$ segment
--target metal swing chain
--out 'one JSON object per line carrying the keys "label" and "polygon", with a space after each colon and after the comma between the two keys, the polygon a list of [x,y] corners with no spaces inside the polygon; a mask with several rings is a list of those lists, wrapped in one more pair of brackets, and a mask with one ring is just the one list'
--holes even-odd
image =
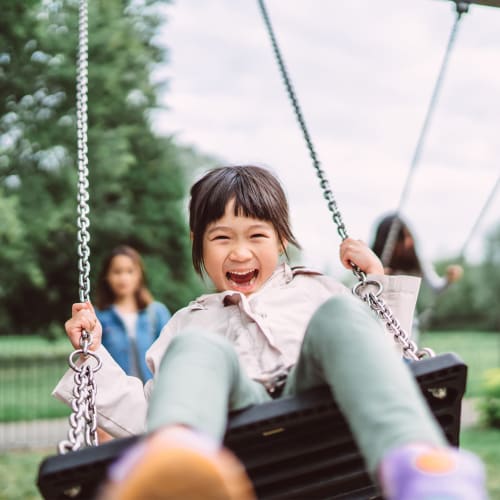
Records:
{"label": "metal swing chain", "polygon": [[476,219],[473,224],[469,233],[463,245],[459,254],[459,259],[463,261],[465,260],[465,256],[466,250],[476,231],[479,226],[481,221],[489,208],[495,196],[497,191],[500,186],[500,173],[486,201],[480,211]]}
{"label": "metal swing chain", "polygon": [[[77,236],[78,248],[79,294],[80,302],[88,302],[90,295],[90,265],[89,261],[90,251],[89,246],[90,236],[89,229],[90,223],[89,216],[89,186],[87,121],[88,79],[88,9],[87,0],[79,0],[79,19],[76,102],[77,112],[78,187],[77,200],[78,201]],[[92,340],[92,335],[84,329],[80,339],[80,348],[71,353],[68,361],[69,365],[75,372],[74,376],[73,399],[71,403],[72,412],[69,418],[70,427],[67,439],[60,442],[58,446],[60,454],[78,450],[84,445],[89,446],[98,446],[97,430],[96,389],[94,374],[101,366],[101,360],[95,353],[89,350]],[[77,366],[77,360],[81,357],[87,358],[91,356],[95,362]]]}
{"label": "metal swing chain", "polygon": [[420,159],[424,144],[442,85],[452,50],[454,46],[457,35],[459,24],[463,14],[468,12],[470,2],[455,0],[457,14],[449,38],[447,46],[436,82],[433,91],[421,131],[418,139],[404,186],[402,190],[396,212],[396,216],[392,221],[381,255],[381,260],[384,267],[388,267],[391,260],[402,224],[399,214],[401,214],[404,202],[407,198],[412,178]]}
{"label": "metal swing chain", "polygon": [[[274,55],[278,65],[290,101],[304,138],[317,175],[320,181],[320,186],[333,220],[337,227],[338,233],[343,240],[349,237],[347,231],[325,173],[320,164],[309,133],[295,92],[281,53],[265,4],[264,0],[258,0],[259,7],[272,45]],[[384,321],[386,327],[393,335],[395,340],[402,348],[403,356],[408,359],[417,360],[427,356],[434,356],[433,351],[427,348],[419,350],[415,342],[409,339],[408,335],[380,296],[383,288],[381,283],[375,280],[368,280],[366,274],[356,265],[352,265],[352,271],[359,281],[353,288],[353,293],[367,303],[380,319]],[[373,287],[377,288],[375,292],[369,290]]]}

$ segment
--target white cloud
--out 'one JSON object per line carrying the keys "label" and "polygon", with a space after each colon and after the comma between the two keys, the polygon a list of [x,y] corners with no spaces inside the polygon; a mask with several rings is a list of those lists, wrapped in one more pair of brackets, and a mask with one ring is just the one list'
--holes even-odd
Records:
{"label": "white cloud", "polygon": [[[322,166],[326,171],[350,235],[370,240],[375,219],[397,206],[454,20],[453,1],[351,0],[347,2],[292,0],[268,0],[267,6]],[[179,139],[229,162],[267,164],[279,174],[289,195],[294,227],[310,264],[339,271],[337,253],[339,238],[324,201],[304,143],[283,86],[256,3],[239,0],[200,1],[183,0],[165,8],[169,19],[161,41],[170,48],[170,63],[158,71],[172,82],[163,100],[171,110],[156,116],[157,131],[176,134]],[[458,254],[500,172],[500,142],[497,137],[500,124],[500,72],[497,65],[500,48],[500,9],[473,5],[461,21],[455,46],[423,151],[403,211],[420,237],[420,247],[432,259]],[[468,249],[468,256],[478,258],[485,232],[500,221],[500,193],[490,207]]]}

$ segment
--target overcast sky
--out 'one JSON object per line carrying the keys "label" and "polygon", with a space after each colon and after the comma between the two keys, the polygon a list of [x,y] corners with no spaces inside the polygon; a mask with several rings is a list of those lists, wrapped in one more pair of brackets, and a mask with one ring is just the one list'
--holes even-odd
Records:
{"label": "overcast sky", "polygon": [[[349,235],[371,243],[376,219],[397,208],[455,17],[455,3],[444,0],[267,0],[267,7],[322,167],[326,171]],[[256,0],[179,0],[164,9],[168,19],[160,40],[170,48],[170,61],[160,72],[171,81],[162,101],[170,109],[155,116],[155,128],[162,133],[175,134],[179,142],[220,158],[223,163],[254,163],[271,168],[281,178],[290,200],[293,228],[304,249],[304,262],[337,275],[341,270],[338,258],[339,237],[326,205],[277,68]],[[430,259],[453,257],[460,252],[500,173],[500,9],[473,5],[463,17],[419,165],[415,170],[402,210],[417,235],[420,249]],[[500,221],[500,192],[495,198],[466,250],[470,260],[479,258],[484,234]]]}

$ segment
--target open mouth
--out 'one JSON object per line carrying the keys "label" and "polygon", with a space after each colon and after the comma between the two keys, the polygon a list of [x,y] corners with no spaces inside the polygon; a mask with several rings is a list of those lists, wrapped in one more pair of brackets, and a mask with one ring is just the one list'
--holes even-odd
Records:
{"label": "open mouth", "polygon": [[256,269],[246,272],[226,272],[226,278],[230,281],[236,285],[241,286],[251,286],[254,282],[258,275],[259,271]]}

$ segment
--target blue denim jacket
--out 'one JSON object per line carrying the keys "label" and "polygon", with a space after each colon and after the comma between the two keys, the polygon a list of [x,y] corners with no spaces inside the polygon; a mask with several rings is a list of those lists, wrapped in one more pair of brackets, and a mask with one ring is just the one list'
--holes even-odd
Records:
{"label": "blue denim jacket", "polygon": [[134,352],[132,342],[128,336],[123,322],[117,313],[114,306],[104,310],[96,310],[96,314],[102,326],[102,343],[115,360],[128,375],[133,375],[132,371],[133,363],[133,356],[137,356],[139,369],[141,378],[144,382],[153,377],[146,364],[145,357],[146,352],[159,335],[161,330],[171,317],[170,313],[166,306],[158,302],[153,302],[145,309],[139,311],[137,320],[136,343],[137,353]]}

